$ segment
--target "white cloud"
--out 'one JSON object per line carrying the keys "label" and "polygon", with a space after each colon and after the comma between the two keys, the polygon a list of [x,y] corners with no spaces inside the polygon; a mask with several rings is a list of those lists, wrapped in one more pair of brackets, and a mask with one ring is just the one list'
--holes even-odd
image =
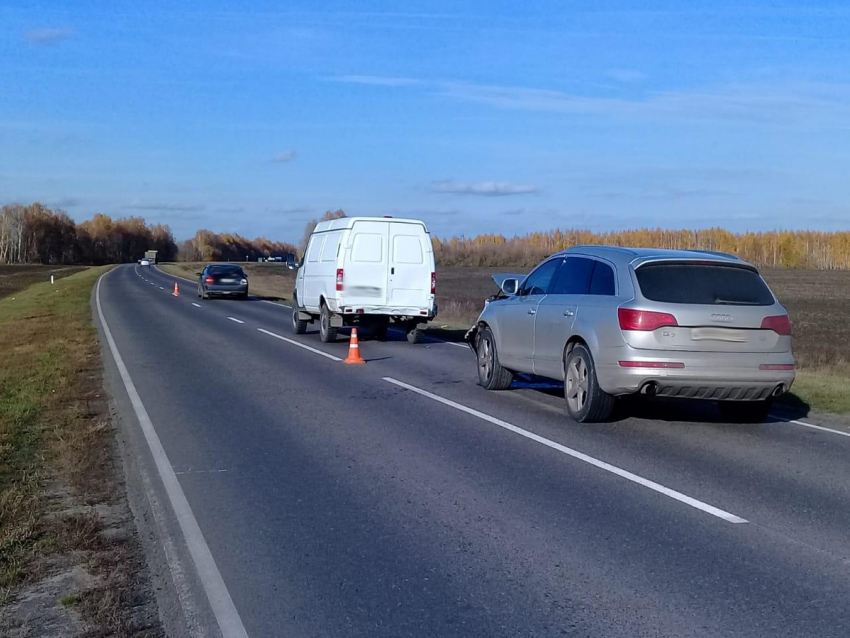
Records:
{"label": "white cloud", "polygon": [[204,210],[204,206],[195,204],[157,202],[149,203],[136,202],[123,206],[124,209],[132,210],[151,211],[178,212],[191,212]]}
{"label": "white cloud", "polygon": [[297,154],[295,150],[287,150],[276,154],[272,159],[272,163],[287,163],[294,160],[296,158]]}
{"label": "white cloud", "polygon": [[28,31],[24,36],[26,40],[34,44],[46,44],[55,43],[69,38],[75,35],[75,30],[68,28],[43,28]]}
{"label": "white cloud", "polygon": [[530,185],[515,184],[504,182],[491,181],[472,183],[462,183],[451,181],[441,181],[432,184],[432,188],[435,192],[465,195],[490,196],[489,197],[518,195],[535,193],[540,190],[538,186]]}
{"label": "white cloud", "polygon": [[614,69],[607,72],[607,76],[622,83],[635,83],[643,81],[647,78],[646,74],[638,70],[622,69]]}
{"label": "white cloud", "polygon": [[[647,91],[638,97],[599,97],[549,89],[483,84],[458,81],[425,81],[402,78],[366,76],[344,76],[343,81],[402,88],[419,88],[433,95],[460,101],[483,104],[501,109],[597,116],[622,119],[677,121],[710,121],[739,122],[812,128],[846,127],[850,117],[850,84],[820,82],[740,83],[696,90]],[[613,72],[620,74],[621,79],[638,79],[637,72]]]}
{"label": "white cloud", "polygon": [[395,87],[401,87],[420,86],[428,84],[422,80],[400,77],[387,77],[364,75],[347,75],[330,78],[338,82],[378,86]]}

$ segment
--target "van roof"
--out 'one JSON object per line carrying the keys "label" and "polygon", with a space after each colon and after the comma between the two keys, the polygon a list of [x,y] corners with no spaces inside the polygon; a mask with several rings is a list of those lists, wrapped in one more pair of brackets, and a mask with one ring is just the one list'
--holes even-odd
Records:
{"label": "van roof", "polygon": [[313,232],[322,232],[332,230],[345,229],[349,229],[358,221],[417,224],[422,226],[426,233],[428,232],[426,225],[421,220],[389,217],[374,217],[362,216],[360,217],[347,217],[319,222]]}

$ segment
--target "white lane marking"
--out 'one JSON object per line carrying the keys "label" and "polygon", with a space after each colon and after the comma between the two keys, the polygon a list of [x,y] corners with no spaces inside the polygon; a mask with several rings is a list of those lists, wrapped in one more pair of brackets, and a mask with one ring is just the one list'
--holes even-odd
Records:
{"label": "white lane marking", "polygon": [[264,329],[258,327],[258,331],[304,349],[327,358],[338,362],[343,359],[327,353],[294,340],[282,336]]}
{"label": "white lane marking", "polygon": [[445,342],[450,345],[463,348],[465,349],[469,349],[469,346],[465,344],[453,342]]}
{"label": "white lane marking", "polygon": [[155,284],[154,282],[150,282],[149,281],[150,285],[154,286]]}
{"label": "white lane marking", "polygon": [[159,287],[160,290],[164,290],[164,287],[160,286]]}
{"label": "white lane marking", "polygon": [[384,377],[383,380],[451,407],[486,421],[572,457],[650,489],[731,523],[747,523],[748,521],[735,515],[674,490],[573,449],[560,444],[479,411],[389,377]]}
{"label": "white lane marking", "polygon": [[96,291],[96,304],[99,318],[109,347],[149,448],[200,578],[211,608],[224,638],[247,638],[247,633],[200,528],[147,412],[125,365],[103,314],[100,297],[102,275],[98,280]]}
{"label": "white lane marking", "polygon": [[203,307],[199,304],[195,302],[192,302],[192,305],[196,307],[200,308]]}
{"label": "white lane marking", "polygon": [[240,324],[244,324],[244,321],[238,319],[230,316],[227,316],[227,319]]}
{"label": "white lane marking", "polygon": [[[839,435],[843,436],[850,437],[850,432],[845,432],[808,423],[803,422],[798,420],[786,420],[781,422],[791,423],[806,427]],[[780,419],[783,417],[775,417]]]}

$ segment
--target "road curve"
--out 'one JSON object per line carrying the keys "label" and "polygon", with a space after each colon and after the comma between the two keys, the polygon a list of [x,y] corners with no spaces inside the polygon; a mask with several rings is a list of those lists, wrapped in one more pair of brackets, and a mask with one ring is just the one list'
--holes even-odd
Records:
{"label": "road curve", "polygon": [[[491,394],[476,385],[474,360],[466,349],[443,342],[410,346],[402,337],[385,342],[361,339],[366,366],[344,366],[346,343],[321,344],[314,329],[301,337],[290,334],[288,309],[264,301],[199,300],[193,285],[180,279],[181,297],[170,295],[175,279],[153,268],[122,266],[103,278],[98,293],[104,319],[247,636],[654,636],[846,636],[850,621],[849,534],[850,524],[850,437],[786,422],[736,426],[717,421],[709,408],[656,405],[639,407],[640,415],[601,425],[578,424],[565,417],[557,390],[539,384]],[[139,427],[111,357],[107,350],[107,376],[127,427]],[[197,572],[189,579],[208,608],[210,628],[221,622]],[[151,452],[130,437],[141,463]],[[167,501],[161,481],[154,481],[151,489]],[[238,635],[225,623],[223,635]]]}

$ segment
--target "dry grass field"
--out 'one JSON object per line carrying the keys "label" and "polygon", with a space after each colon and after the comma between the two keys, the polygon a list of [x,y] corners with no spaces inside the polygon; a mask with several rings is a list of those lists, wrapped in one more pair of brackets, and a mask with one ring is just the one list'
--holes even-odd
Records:
{"label": "dry grass field", "polygon": [[[794,348],[800,370],[794,391],[803,401],[825,410],[850,413],[850,283],[850,271],[827,270],[764,269],[762,273],[773,290],[789,311],[794,327]],[[526,272],[522,269],[498,268],[447,267],[438,269],[437,299],[440,311],[434,328],[465,328],[472,324],[483,307],[485,299],[497,290],[490,275],[501,272]],[[252,291],[256,294],[286,301],[291,299],[295,272],[279,264],[248,263],[243,265],[248,274]],[[192,278],[204,264],[163,264],[164,270]]]}
{"label": "dry grass field", "polygon": [[58,266],[36,265],[1,265],[0,270],[0,298],[8,296],[26,288],[34,283],[49,281],[51,273],[55,280],[68,276],[85,269],[85,266]]}

